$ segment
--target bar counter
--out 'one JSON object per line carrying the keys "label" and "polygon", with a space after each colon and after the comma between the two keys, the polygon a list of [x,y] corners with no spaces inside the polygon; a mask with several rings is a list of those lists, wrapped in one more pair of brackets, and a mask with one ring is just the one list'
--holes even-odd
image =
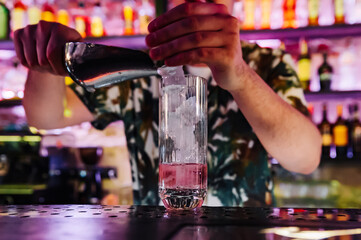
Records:
{"label": "bar counter", "polygon": [[167,212],[163,206],[115,206],[93,205],[2,205],[0,209],[0,239],[13,240],[42,239],[61,240],[68,239],[75,240],[84,239],[88,240],[93,239],[119,240],[124,239],[170,239],[175,240],[202,239],[219,239],[226,240],[230,239],[255,240],[261,239],[268,240],[307,239],[361,239],[361,210],[355,209],[290,208],[212,207],[203,207],[196,212],[190,211]]}

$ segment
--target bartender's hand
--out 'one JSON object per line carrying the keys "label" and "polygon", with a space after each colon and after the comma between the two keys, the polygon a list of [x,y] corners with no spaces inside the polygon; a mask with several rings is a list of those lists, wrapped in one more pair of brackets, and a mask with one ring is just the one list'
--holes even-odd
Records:
{"label": "bartender's hand", "polygon": [[67,76],[63,59],[64,59],[64,47],[66,42],[73,41],[83,41],[80,35],[76,30],[54,22],[41,21],[35,25],[29,25],[26,27],[18,30],[14,32],[14,41],[16,53],[21,63],[31,70],[50,73],[58,75]]}
{"label": "bartender's hand", "polygon": [[193,65],[203,63],[207,64],[212,71],[213,76],[219,86],[227,90],[234,90],[242,88],[242,84],[239,80],[242,75],[245,64],[242,57],[242,50],[239,35],[239,29],[238,20],[229,13],[226,6],[221,4],[196,2],[186,2],[168,11],[151,22],[148,27],[150,33],[146,38],[146,42],[150,49],[150,55],[153,60],[164,60],[166,65],[170,66],[183,65]]}

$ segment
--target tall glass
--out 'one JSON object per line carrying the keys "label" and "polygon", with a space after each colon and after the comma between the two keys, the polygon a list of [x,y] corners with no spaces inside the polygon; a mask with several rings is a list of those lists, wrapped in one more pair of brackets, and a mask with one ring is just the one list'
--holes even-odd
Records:
{"label": "tall glass", "polygon": [[206,162],[207,149],[207,84],[205,79],[201,77],[190,75],[180,77],[169,76],[162,78],[160,100],[159,104],[160,108],[159,141],[160,156],[159,175],[159,195],[167,209],[178,210],[194,209],[202,206],[207,190],[207,160]]}

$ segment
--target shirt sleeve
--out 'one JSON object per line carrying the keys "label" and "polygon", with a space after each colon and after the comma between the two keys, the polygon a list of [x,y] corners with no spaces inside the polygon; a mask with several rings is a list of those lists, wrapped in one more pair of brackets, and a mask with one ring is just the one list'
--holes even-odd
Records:
{"label": "shirt sleeve", "polygon": [[103,88],[97,89],[94,93],[88,92],[82,87],[74,83],[69,86],[89,110],[93,115],[95,120],[91,124],[97,129],[101,130],[103,129],[112,122],[120,120],[123,120],[126,113],[127,106],[131,97],[131,85],[129,80],[120,84],[110,87]]}

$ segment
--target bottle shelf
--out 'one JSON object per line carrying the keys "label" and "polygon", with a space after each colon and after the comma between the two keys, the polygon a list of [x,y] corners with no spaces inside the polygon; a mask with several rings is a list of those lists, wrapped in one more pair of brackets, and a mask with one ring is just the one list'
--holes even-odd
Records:
{"label": "bottle shelf", "polygon": [[[87,38],[83,41],[88,42],[89,42],[108,45],[120,47],[123,47],[135,49],[144,49],[146,48],[145,39],[145,35],[130,35],[128,36],[113,36],[97,38]],[[12,40],[0,40],[0,49],[3,50],[15,50]]]}
{"label": "bottle shelf", "polygon": [[320,38],[341,38],[349,36],[361,36],[361,24],[338,24],[338,25],[307,27],[291,29],[292,28],[284,29],[276,29],[254,30],[241,30],[240,33],[241,39],[248,40],[276,39],[285,40],[298,40],[301,38],[311,39]]}
{"label": "bottle shelf", "polygon": [[[307,92],[305,93],[305,97],[308,102],[320,101],[335,100],[358,99],[361,99],[361,91],[332,91],[328,92]],[[16,99],[12,100],[1,100],[0,103],[0,107],[10,107],[22,105],[22,100],[20,99]]]}
{"label": "bottle shelf", "polygon": [[22,104],[22,100],[20,99],[15,99],[11,100],[1,100],[0,103],[0,108],[12,107],[17,106],[23,105]]}
{"label": "bottle shelf", "polygon": [[305,93],[305,97],[308,102],[320,101],[333,100],[337,100],[356,99],[361,99],[361,91],[329,91],[327,92],[307,92]]}
{"label": "bottle shelf", "polygon": [[[243,40],[259,40],[270,39],[293,40],[298,40],[301,38],[313,39],[318,38],[341,38],[349,36],[361,36],[361,24],[342,24],[338,25],[324,26],[309,27],[305,27],[293,29],[290,28],[286,29],[276,29],[254,30],[240,30],[240,38]],[[145,39],[145,35],[132,35],[128,36],[113,36],[98,38],[86,38],[85,41],[116,46],[138,49],[146,48]],[[9,50],[14,50],[14,46],[11,40],[0,40],[0,49]]]}

